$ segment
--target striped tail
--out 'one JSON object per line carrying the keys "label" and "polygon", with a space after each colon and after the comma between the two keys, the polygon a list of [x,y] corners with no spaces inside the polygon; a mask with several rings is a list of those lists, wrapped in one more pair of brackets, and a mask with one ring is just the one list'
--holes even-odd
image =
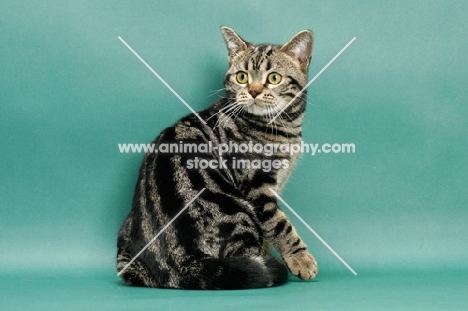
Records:
{"label": "striped tail", "polygon": [[[250,257],[243,256],[239,257],[219,258],[206,258],[202,259],[197,262],[191,262],[184,271],[187,271],[178,278],[177,284],[169,284],[150,273],[135,261],[129,268],[124,271],[121,275],[128,284],[139,286],[190,289],[208,289],[210,290],[223,289],[227,290],[260,288],[276,286],[285,283],[287,279],[288,271],[284,264],[272,256],[260,256]],[[119,266],[123,265],[122,261]]]}

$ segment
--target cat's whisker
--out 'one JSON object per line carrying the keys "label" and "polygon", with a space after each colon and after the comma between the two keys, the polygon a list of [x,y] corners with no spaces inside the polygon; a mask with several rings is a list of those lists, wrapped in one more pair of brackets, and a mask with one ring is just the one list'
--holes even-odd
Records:
{"label": "cat's whisker", "polygon": [[[283,127],[287,129],[287,127],[288,129],[287,125],[285,125],[283,117],[280,115],[278,118],[282,124]],[[289,139],[289,135],[287,130],[285,132],[287,138]]]}
{"label": "cat's whisker", "polygon": [[245,106],[244,105],[240,105],[238,109],[235,110],[234,122],[236,120],[240,113],[244,110]]}
{"label": "cat's whisker", "polygon": [[[267,107],[267,113],[268,119],[272,120],[272,114],[271,107],[269,104]],[[273,136],[273,131],[275,125],[276,127],[276,124],[274,123],[272,124],[270,124],[271,129],[271,133]]]}
{"label": "cat's whisker", "polygon": [[[273,117],[272,105],[267,105],[267,116],[270,121],[271,119],[272,121]],[[276,132],[276,137],[277,135],[277,131],[276,124],[277,123],[273,122],[275,124],[269,124],[271,129],[271,134],[273,135],[274,133],[274,129]]]}
{"label": "cat's whisker", "polygon": [[294,120],[293,119],[287,112],[283,111],[283,114],[287,116],[290,121]]}
{"label": "cat's whisker", "polygon": [[[270,113],[270,120],[273,120],[274,116],[274,114],[273,107],[275,106],[271,106]],[[276,122],[274,120],[273,124],[274,122],[275,130],[275,134],[277,138],[278,136],[278,127]]]}
{"label": "cat's whisker", "polygon": [[[230,108],[223,112],[226,115],[224,119],[223,118],[224,122],[229,118],[231,117],[233,111],[237,111],[235,110],[242,104],[240,104],[236,102],[236,103],[232,104]],[[220,119],[222,118],[221,116]]]}
{"label": "cat's whisker", "polygon": [[[271,126],[272,128],[272,125],[267,123],[265,127],[265,133],[268,133],[268,130]],[[268,111],[269,113],[268,108],[267,106],[267,115],[264,117],[269,118]]]}
{"label": "cat's whisker", "polygon": [[224,90],[225,90],[225,88],[221,88],[221,89],[210,91],[212,93],[208,95],[204,98],[208,98],[214,95],[216,95]]}
{"label": "cat's whisker", "polygon": [[[223,117],[224,112],[220,110],[221,111],[219,111],[214,115],[212,116],[218,116],[218,118],[213,128],[213,129],[217,128],[220,124]],[[235,104],[233,104],[228,107],[231,107]]]}
{"label": "cat's whisker", "polygon": [[[306,104],[308,104],[316,107],[320,107],[320,106],[311,102],[307,100],[306,99]],[[311,99],[309,96],[307,99]]]}
{"label": "cat's whisker", "polygon": [[214,117],[220,113],[224,112],[225,110],[237,105],[239,103],[235,102],[232,102],[234,103],[230,103],[218,111],[207,119],[205,120],[207,121]]}
{"label": "cat's whisker", "polygon": [[226,123],[231,119],[232,119],[232,116],[230,115],[226,115],[221,119],[220,120],[220,121],[218,125],[219,128],[221,128],[225,127]]}
{"label": "cat's whisker", "polygon": [[[301,93],[296,99],[296,100],[298,99],[303,101],[307,103],[308,103],[307,100],[309,99],[307,95],[308,94]],[[313,103],[312,105],[314,105]]]}
{"label": "cat's whisker", "polygon": [[224,115],[225,116],[220,116],[216,124],[215,123],[215,128],[220,126],[226,123],[228,119],[232,118],[233,114],[240,108],[243,106],[237,102],[233,103],[233,105],[232,103],[226,111],[222,111]]}
{"label": "cat's whisker", "polygon": [[223,117],[226,118],[226,116],[220,115],[218,118],[218,119],[215,124],[213,129],[217,129],[216,128],[221,126],[223,122],[224,118],[223,120]]}
{"label": "cat's whisker", "polygon": [[228,114],[229,112],[233,110],[237,107],[243,105],[240,103],[236,102],[234,106],[224,112],[224,113]]}

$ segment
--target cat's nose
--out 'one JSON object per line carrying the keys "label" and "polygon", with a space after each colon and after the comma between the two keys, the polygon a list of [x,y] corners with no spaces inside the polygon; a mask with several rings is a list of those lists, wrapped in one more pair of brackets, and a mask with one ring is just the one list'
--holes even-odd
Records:
{"label": "cat's nose", "polygon": [[256,98],[263,90],[263,86],[261,84],[257,83],[254,83],[249,86],[249,90],[248,91],[252,98]]}
{"label": "cat's nose", "polygon": [[249,94],[254,98],[258,97],[257,96],[260,92],[256,90],[249,90]]}

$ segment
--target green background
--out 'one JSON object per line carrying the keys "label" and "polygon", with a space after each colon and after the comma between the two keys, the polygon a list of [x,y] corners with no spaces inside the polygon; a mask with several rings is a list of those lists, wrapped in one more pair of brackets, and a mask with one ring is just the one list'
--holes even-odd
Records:
{"label": "green background", "polygon": [[[468,138],[468,94],[467,31],[468,1],[231,1],[0,1],[0,131],[1,135],[0,172],[0,301],[6,309],[115,309],[160,307],[175,310],[183,307],[276,309],[374,309],[464,308],[468,303],[466,296],[468,269]],[[132,288],[120,285],[114,269],[117,230],[129,210],[142,154],[120,154],[117,143],[149,143],[160,131],[190,112],[117,38],[121,36],[196,110],[202,110],[218,97],[211,92],[222,88],[222,79],[227,66],[227,53],[218,27],[229,25],[248,41],[284,43],[300,30],[310,28],[315,34],[314,57],[308,74],[310,79],[355,36],[356,40],[311,86],[303,139],[310,143],[355,143],[357,153],[304,155],[281,197],[359,273],[355,278],[293,215],[284,209],[319,262],[321,272],[314,282],[292,282],[274,289],[226,292],[198,292]]]}

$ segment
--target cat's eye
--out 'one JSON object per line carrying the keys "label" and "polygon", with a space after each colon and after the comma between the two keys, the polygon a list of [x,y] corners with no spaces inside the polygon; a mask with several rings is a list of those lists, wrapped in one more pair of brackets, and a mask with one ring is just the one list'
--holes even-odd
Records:
{"label": "cat's eye", "polygon": [[268,82],[269,83],[275,85],[280,83],[282,79],[282,77],[279,73],[273,72],[274,73],[270,73],[267,78]]}
{"label": "cat's eye", "polygon": [[241,84],[246,84],[248,81],[248,75],[247,73],[243,71],[239,71],[236,75],[237,82]]}

